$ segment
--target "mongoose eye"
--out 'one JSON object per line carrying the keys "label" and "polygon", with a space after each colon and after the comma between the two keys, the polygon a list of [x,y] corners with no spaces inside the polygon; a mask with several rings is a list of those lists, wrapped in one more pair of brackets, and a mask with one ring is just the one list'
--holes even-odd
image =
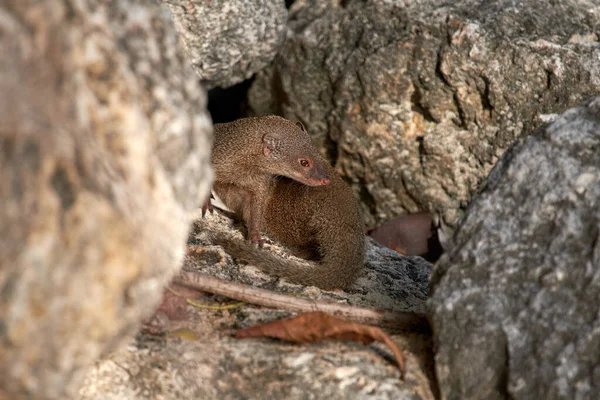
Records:
{"label": "mongoose eye", "polygon": [[309,168],[310,166],[310,162],[308,160],[302,159],[300,160],[299,161],[301,166],[305,168]]}

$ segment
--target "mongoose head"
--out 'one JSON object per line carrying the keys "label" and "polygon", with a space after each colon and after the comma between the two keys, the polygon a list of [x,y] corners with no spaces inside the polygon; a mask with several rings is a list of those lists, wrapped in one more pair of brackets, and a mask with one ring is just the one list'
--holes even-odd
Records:
{"label": "mongoose head", "polygon": [[320,186],[329,184],[330,180],[325,168],[324,163],[310,137],[300,122],[296,124],[286,119],[278,117],[265,117],[265,132],[262,138],[263,154],[265,158],[262,166],[266,171],[275,175],[282,175],[309,186]]}

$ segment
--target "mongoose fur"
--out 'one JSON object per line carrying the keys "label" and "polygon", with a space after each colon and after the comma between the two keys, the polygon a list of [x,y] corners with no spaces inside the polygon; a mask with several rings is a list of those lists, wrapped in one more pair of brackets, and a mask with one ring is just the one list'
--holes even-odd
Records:
{"label": "mongoose fur", "polygon": [[306,131],[292,122],[280,117],[268,116],[238,120],[232,123],[216,125],[213,149],[213,165],[216,177],[213,189],[226,205],[246,223],[249,238],[252,243],[261,244],[260,230],[264,231],[268,236],[293,249],[295,254],[317,261],[309,265],[283,259],[245,242],[230,239],[224,235],[213,235],[213,242],[221,245],[234,257],[252,263],[266,272],[286,278],[295,283],[318,286],[324,289],[345,288],[353,283],[363,268],[365,253],[363,225],[358,204],[350,188],[327,162],[322,159]]}

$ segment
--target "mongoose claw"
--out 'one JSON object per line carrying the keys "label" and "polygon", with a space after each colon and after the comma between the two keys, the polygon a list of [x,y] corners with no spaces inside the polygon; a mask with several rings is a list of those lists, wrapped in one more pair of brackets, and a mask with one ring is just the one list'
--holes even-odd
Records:
{"label": "mongoose claw", "polygon": [[[202,210],[202,217],[204,217],[206,213],[207,209],[211,214],[213,213],[213,209],[210,198],[208,198],[203,204],[201,208]],[[212,195],[211,196],[212,198]]]}

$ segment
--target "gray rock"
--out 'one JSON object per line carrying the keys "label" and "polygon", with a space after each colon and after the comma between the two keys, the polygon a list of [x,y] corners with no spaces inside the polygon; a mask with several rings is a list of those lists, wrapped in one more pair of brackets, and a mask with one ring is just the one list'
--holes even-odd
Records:
{"label": "gray rock", "polygon": [[600,96],[560,115],[556,121],[510,148],[491,173],[485,191],[473,201],[456,233],[452,250],[436,265],[432,279],[431,320],[437,345],[436,368],[443,399],[597,399],[600,388]]}
{"label": "gray rock", "polygon": [[[263,308],[248,304],[235,309],[217,311],[186,306],[188,317],[184,320],[171,320],[157,313],[150,326],[159,326],[167,336],[139,335],[129,347],[114,353],[90,369],[80,393],[80,399],[142,399],[151,398],[174,399],[186,398],[217,399],[260,398],[279,399],[388,399],[393,400],[416,399],[434,399],[431,335],[411,333],[394,334],[393,338],[403,350],[407,359],[407,373],[405,382],[401,382],[398,370],[385,347],[378,345],[365,346],[353,342],[327,341],[315,344],[295,345],[268,339],[234,340],[230,337],[237,329],[292,315],[286,311]],[[236,264],[219,246],[211,246],[206,240],[207,231],[229,229],[230,220],[220,215],[209,215],[197,221],[183,269],[210,274],[221,278],[316,300],[326,300],[371,307],[384,307],[402,311],[424,309],[428,291],[427,284],[431,265],[419,257],[404,257],[369,240],[366,273],[351,290],[326,292],[314,287],[302,287],[263,273],[253,266]],[[177,331],[183,327],[197,336],[193,341],[179,339]],[[213,297],[199,296],[198,303],[216,305]],[[281,247],[272,244],[265,247],[287,257]],[[233,303],[229,300],[216,298],[218,302]]]}
{"label": "gray rock", "polygon": [[[324,294],[341,293],[344,299],[351,304],[389,309],[395,311],[426,312],[425,305],[429,293],[428,286],[432,265],[421,257],[407,257],[380,245],[369,237],[365,237],[367,253],[364,272],[346,292],[340,291],[328,292],[312,286],[311,291]],[[258,286],[265,285],[270,288],[280,288],[284,290],[303,290],[303,287],[264,273],[254,266],[237,264],[229,261],[230,267],[223,269],[223,260],[231,260],[219,246],[211,246],[209,238],[212,231],[232,230],[228,226],[231,222],[228,218],[215,214],[196,221],[194,242],[203,246],[208,246],[221,255],[213,258],[222,261],[218,262],[196,264],[188,263],[187,268],[196,265],[192,270],[207,273],[221,278]],[[266,249],[273,251],[285,258],[292,258],[298,262],[304,261],[293,256],[277,243],[266,244]],[[241,232],[235,230],[238,239],[242,240]]]}
{"label": "gray rock", "polygon": [[276,0],[158,0],[168,5],[185,46],[189,59],[204,85],[208,88],[218,87],[227,87],[251,77],[255,73],[267,66],[274,58],[285,37],[287,13],[284,1]]}
{"label": "gray rock", "polygon": [[200,204],[210,185],[209,155],[211,124],[205,109],[207,100],[191,67],[186,62],[167,9],[143,0],[89,1],[3,1],[0,7],[0,208],[0,398],[71,398],[69,388],[76,387],[83,368],[130,339],[159,301],[162,288],[179,267],[190,222],[190,211]]}
{"label": "gray rock", "polygon": [[478,0],[443,2],[436,0],[408,1],[336,1],[298,0],[290,9],[288,37],[273,65],[257,75],[248,98],[254,114],[275,113],[303,123],[341,174],[352,184],[361,201],[369,226],[409,211],[428,210],[438,213],[447,225],[454,226],[494,164],[514,139],[540,125],[548,115],[565,109],[600,91],[600,48],[597,34],[600,23],[600,9],[596,1],[548,1]]}

